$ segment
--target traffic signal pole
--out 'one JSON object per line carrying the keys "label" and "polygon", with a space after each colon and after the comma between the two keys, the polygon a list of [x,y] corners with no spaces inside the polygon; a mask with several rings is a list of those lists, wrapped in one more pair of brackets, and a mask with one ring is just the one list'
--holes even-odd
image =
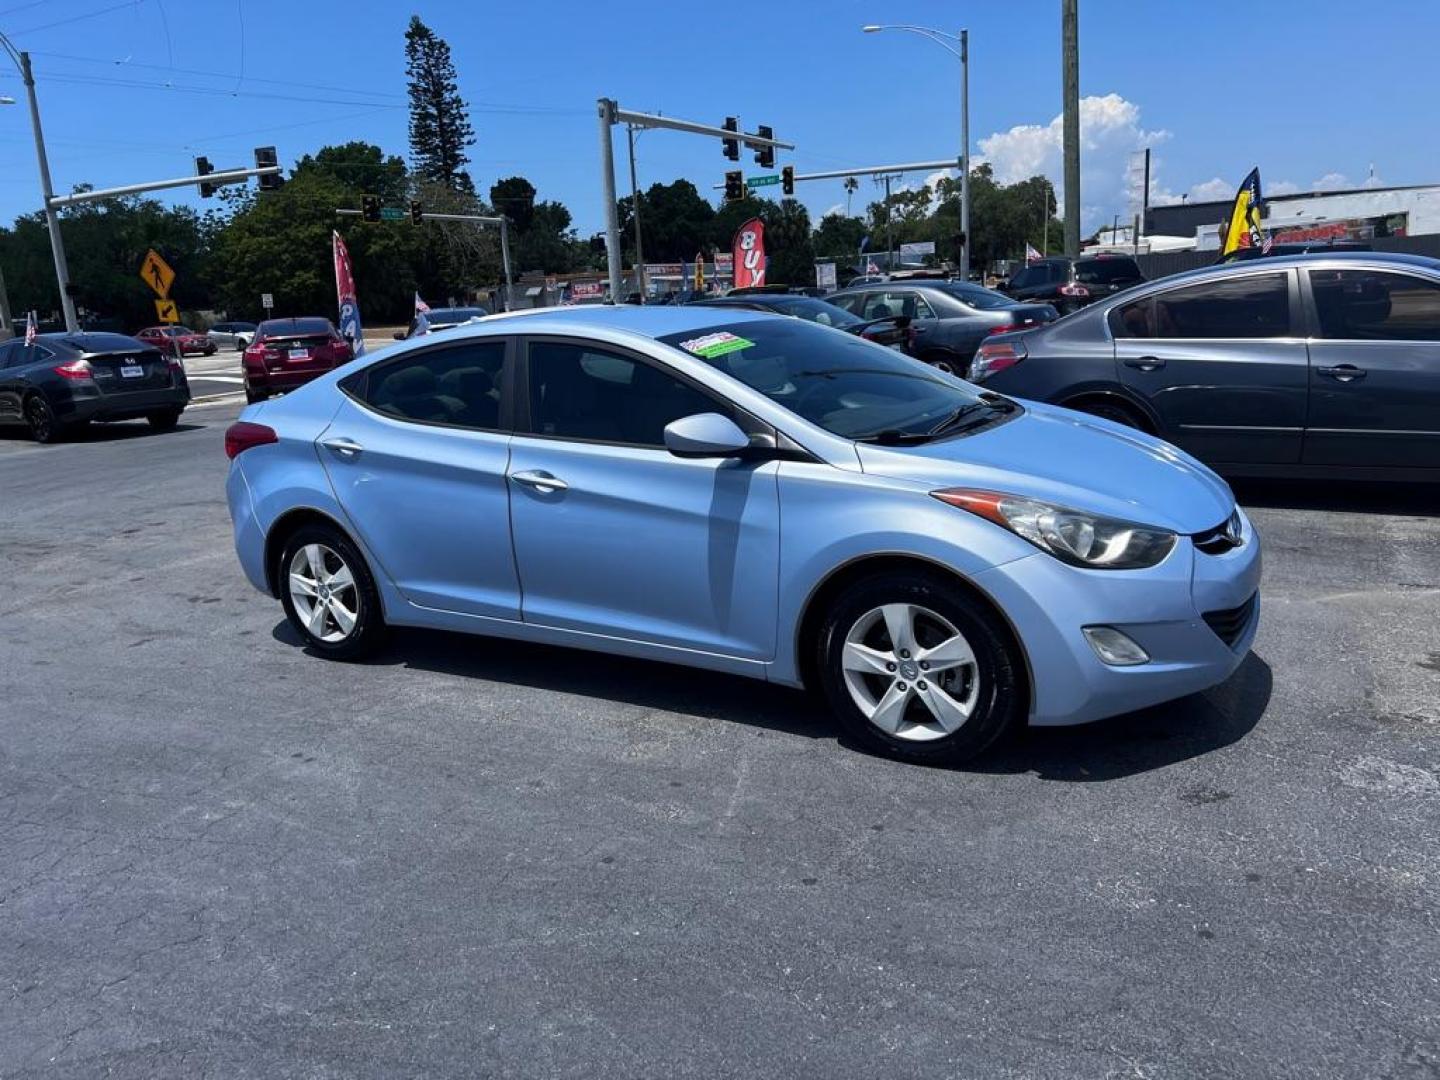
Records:
{"label": "traffic signal pole", "polygon": [[737,140],[755,149],[770,148],[793,150],[794,145],[769,137],[730,130],[723,127],[621,109],[613,99],[599,98],[597,104],[600,146],[602,194],[604,199],[608,272],[612,302],[619,301],[622,282],[620,235],[616,194],[612,129],[616,123],[626,123],[638,128],[664,128],[726,140]]}

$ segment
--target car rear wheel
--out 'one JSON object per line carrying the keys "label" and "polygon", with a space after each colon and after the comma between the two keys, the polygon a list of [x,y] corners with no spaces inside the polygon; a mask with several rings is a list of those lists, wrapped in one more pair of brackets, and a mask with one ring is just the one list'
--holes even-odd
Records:
{"label": "car rear wheel", "polygon": [[312,649],[327,657],[342,660],[358,659],[373,652],[382,643],[385,631],[378,593],[362,556],[351,541],[335,527],[310,524],[297,530],[287,541],[282,550],[279,573],[282,604],[292,626]]}
{"label": "car rear wheel", "polygon": [[1103,399],[1086,399],[1067,406],[1081,412],[1122,425],[1140,430],[1148,430],[1149,426],[1137,410],[1120,402]]}
{"label": "car rear wheel", "polygon": [[24,416],[32,437],[37,443],[50,444],[60,440],[62,427],[44,397],[37,393],[26,398],[24,405]]}
{"label": "car rear wheel", "polygon": [[846,733],[867,748],[896,758],[937,765],[957,765],[977,757],[1024,717],[1023,661],[997,616],[984,605],[940,578],[920,573],[893,573],[860,581],[839,595],[824,623],[819,638],[819,668],[824,694]]}
{"label": "car rear wheel", "polygon": [[147,414],[146,418],[151,428],[157,432],[165,432],[172,431],[177,427],[182,410],[178,409],[168,409],[155,411]]}
{"label": "car rear wheel", "polygon": [[944,352],[933,352],[922,355],[921,359],[930,366],[945,373],[963,377],[964,367],[958,357],[953,354]]}
{"label": "car rear wheel", "polygon": [[255,390],[246,382],[244,389],[247,404],[253,404],[262,402],[268,399],[270,395],[268,390]]}

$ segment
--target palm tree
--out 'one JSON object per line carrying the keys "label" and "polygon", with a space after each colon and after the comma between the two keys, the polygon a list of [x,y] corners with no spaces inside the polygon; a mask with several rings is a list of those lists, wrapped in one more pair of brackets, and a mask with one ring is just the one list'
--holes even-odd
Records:
{"label": "palm tree", "polygon": [[844,185],[847,199],[846,210],[847,217],[851,216],[851,201],[853,194],[858,188],[858,181],[854,176],[845,178]]}

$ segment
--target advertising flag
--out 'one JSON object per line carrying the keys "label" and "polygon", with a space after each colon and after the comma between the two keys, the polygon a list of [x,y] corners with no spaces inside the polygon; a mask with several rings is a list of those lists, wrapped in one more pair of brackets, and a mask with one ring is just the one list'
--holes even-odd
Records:
{"label": "advertising flag", "polygon": [[765,280],[767,263],[764,244],[764,224],[759,218],[752,218],[740,226],[735,235],[732,247],[735,265],[734,288],[758,287],[766,284]]}
{"label": "advertising flag", "polygon": [[358,357],[364,354],[364,341],[351,261],[345,243],[337,230],[332,232],[332,243],[339,312],[339,330],[341,335],[350,344],[353,355]]}
{"label": "advertising flag", "polygon": [[1246,177],[1238,189],[1225,232],[1221,252],[1222,257],[1238,250],[1256,248],[1268,253],[1272,244],[1261,223],[1264,208],[1259,171],[1257,166]]}
{"label": "advertising flag", "polygon": [[35,311],[31,310],[27,315],[25,338],[25,342],[26,346],[34,345],[38,332],[38,326]]}
{"label": "advertising flag", "polygon": [[704,266],[704,253],[701,251],[696,253],[693,286],[695,292],[703,292],[705,287]]}
{"label": "advertising flag", "polygon": [[1043,258],[1042,253],[1027,241],[1025,253],[1025,260],[1027,264],[1033,263]]}

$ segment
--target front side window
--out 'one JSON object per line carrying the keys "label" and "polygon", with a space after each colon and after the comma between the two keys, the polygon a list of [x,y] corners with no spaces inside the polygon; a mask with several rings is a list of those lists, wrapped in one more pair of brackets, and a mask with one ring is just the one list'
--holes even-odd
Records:
{"label": "front side window", "polygon": [[1310,270],[1309,276],[1322,336],[1328,339],[1383,341],[1440,341],[1440,284],[1406,274],[1367,270]]}
{"label": "front side window", "polygon": [[[698,413],[722,411],[711,398],[663,370],[585,342],[532,342],[528,349],[530,430],[537,435],[663,448],[665,427],[675,420]],[[803,325],[801,320],[784,320]]]}
{"label": "front side window", "polygon": [[496,431],[500,426],[500,406],[506,342],[478,340],[412,354],[391,363],[383,363],[370,370],[364,385],[363,401],[376,411],[396,419]]}
{"label": "front side window", "polygon": [[1154,337],[1177,339],[1260,339],[1290,336],[1288,277],[1285,271],[1225,279],[1165,291],[1154,296]]}
{"label": "front side window", "polygon": [[861,439],[924,435],[968,405],[984,405],[975,388],[936,371],[886,347],[855,336],[794,319],[776,318],[716,326],[664,336],[658,340],[703,360],[804,419],[844,438]]}

